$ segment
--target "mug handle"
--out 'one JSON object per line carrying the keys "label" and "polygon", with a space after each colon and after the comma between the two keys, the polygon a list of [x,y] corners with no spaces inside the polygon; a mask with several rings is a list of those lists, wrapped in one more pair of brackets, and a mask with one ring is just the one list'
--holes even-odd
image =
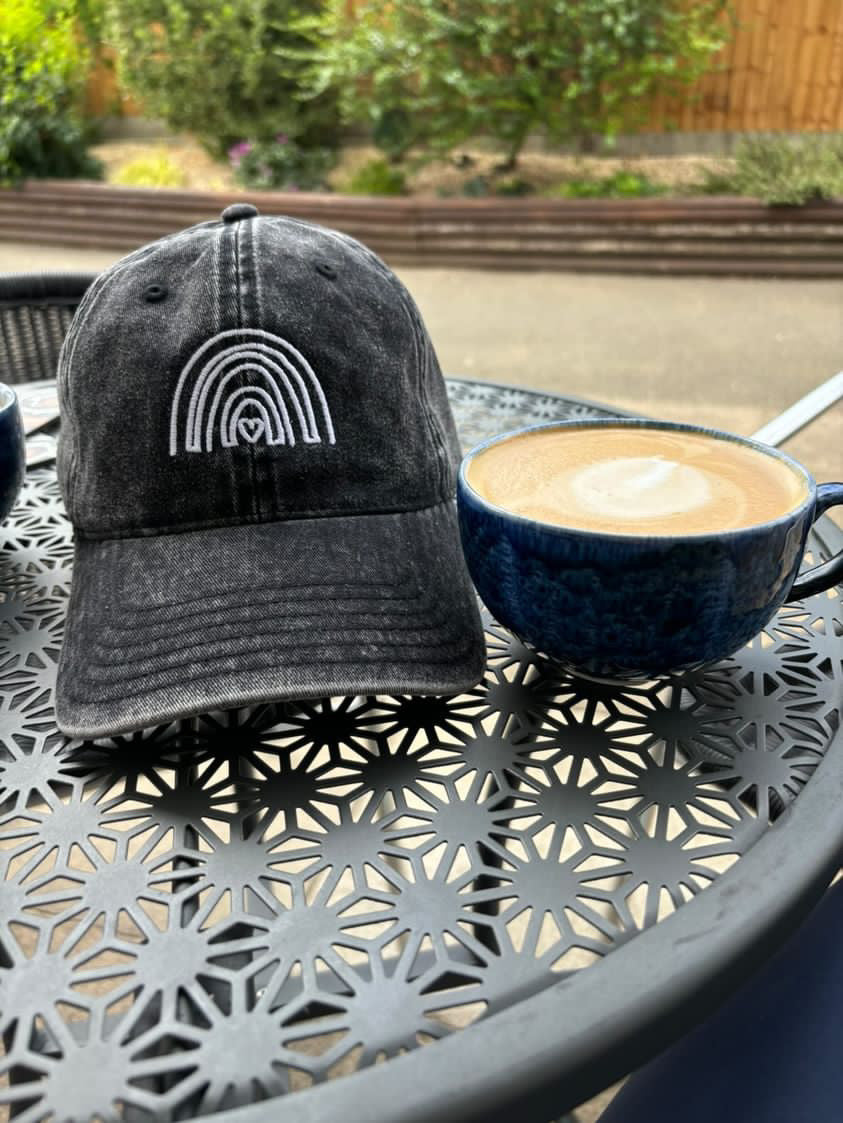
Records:
{"label": "mug handle", "polygon": [[[843,550],[841,550],[824,563],[810,569],[795,581],[787,598],[786,604],[823,591],[843,580]],[[832,506],[843,505],[843,483],[826,483],[818,485],[814,521]]]}

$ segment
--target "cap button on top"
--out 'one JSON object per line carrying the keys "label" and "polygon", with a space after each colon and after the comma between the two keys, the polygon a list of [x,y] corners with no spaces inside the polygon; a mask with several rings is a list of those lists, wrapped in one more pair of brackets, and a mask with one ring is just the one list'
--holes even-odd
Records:
{"label": "cap button on top", "polygon": [[234,203],[225,208],[222,212],[221,219],[226,223],[232,223],[243,219],[252,218],[259,214],[258,209],[253,205],[249,203]]}

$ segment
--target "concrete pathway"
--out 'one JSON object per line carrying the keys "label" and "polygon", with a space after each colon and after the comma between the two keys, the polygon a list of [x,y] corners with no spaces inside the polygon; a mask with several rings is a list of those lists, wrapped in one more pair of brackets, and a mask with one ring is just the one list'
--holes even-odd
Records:
{"label": "concrete pathway", "polygon": [[[695,421],[749,433],[843,366],[843,281],[813,281],[646,277],[478,271],[453,269],[398,268],[398,272],[418,302],[445,371],[456,376],[485,378],[590,397],[659,417]],[[113,252],[0,243],[0,271],[103,269],[120,255]],[[787,445],[820,478],[843,478],[843,405]]]}

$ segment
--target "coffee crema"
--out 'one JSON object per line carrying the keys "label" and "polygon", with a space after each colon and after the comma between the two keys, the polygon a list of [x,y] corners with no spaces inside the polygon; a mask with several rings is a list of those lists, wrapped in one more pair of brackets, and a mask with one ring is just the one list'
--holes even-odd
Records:
{"label": "coffee crema", "polygon": [[506,439],[478,453],[467,466],[467,483],[484,499],[515,514],[546,523],[600,532],[639,535],[708,534],[765,523],[797,507],[809,493],[806,481],[782,461],[746,445],[694,432],[619,426],[593,426],[540,430]]}

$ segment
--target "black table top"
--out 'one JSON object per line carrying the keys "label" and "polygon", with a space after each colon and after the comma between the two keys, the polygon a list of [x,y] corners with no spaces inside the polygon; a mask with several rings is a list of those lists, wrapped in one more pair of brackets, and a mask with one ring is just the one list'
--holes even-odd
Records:
{"label": "black table top", "polygon": [[[210,1115],[229,1121],[505,1119],[553,1118],[645,1060],[701,1018],[786,937],[822,892],[841,853],[843,779],[843,614],[839,589],[784,608],[769,629],[737,656],[707,670],[634,689],[584,685],[541,663],[487,616],[488,668],[484,682],[465,696],[336,698],[217,714],[97,744],[66,743],[52,722],[52,688],[71,573],[71,541],[52,466],[31,468],[19,504],[0,534],[0,1022],[4,1046],[0,1102],[13,1105],[15,1120],[168,1120]],[[590,403],[490,384],[450,380],[449,391],[464,444],[538,420],[613,413]],[[810,538],[815,561],[838,548],[841,534],[825,519]]]}

